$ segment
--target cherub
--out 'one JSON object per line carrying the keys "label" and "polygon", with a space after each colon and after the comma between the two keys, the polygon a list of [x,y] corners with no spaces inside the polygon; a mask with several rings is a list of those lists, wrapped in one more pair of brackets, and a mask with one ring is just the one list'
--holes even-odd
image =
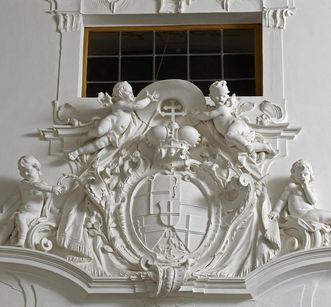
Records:
{"label": "cherub", "polygon": [[254,104],[248,103],[237,106],[237,100],[234,94],[230,97],[226,81],[223,80],[217,81],[212,84],[209,89],[210,93],[209,96],[215,104],[215,108],[211,111],[199,112],[193,114],[200,120],[204,121],[212,119],[216,129],[226,140],[229,144],[234,146],[241,151],[246,152],[250,155],[263,152],[274,155],[275,151],[270,144],[256,141],[255,132],[250,129],[244,119],[240,118],[240,113],[247,111],[253,108]]}
{"label": "cherub", "polygon": [[317,201],[315,194],[310,185],[313,180],[313,174],[311,165],[307,161],[299,160],[292,165],[291,172],[291,177],[292,181],[286,187],[274,208],[269,214],[269,218],[273,220],[277,220],[281,211],[286,208],[290,215],[301,218],[306,221],[317,222],[331,225],[331,211],[316,209],[315,206]]}
{"label": "cherub", "polygon": [[93,128],[88,132],[88,136],[95,139],[89,142],[68,154],[70,160],[76,160],[81,154],[91,154],[111,144],[116,147],[118,147],[118,139],[128,128],[132,119],[132,113],[137,110],[145,108],[152,102],[158,101],[159,97],[156,93],[150,94],[146,92],[147,97],[141,100],[137,101],[134,98],[132,88],[128,82],[124,81],[125,82],[118,82],[113,89],[112,98],[108,94],[100,96],[99,97],[103,105],[108,107],[111,109],[111,113],[100,121],[97,126]]}
{"label": "cherub", "polygon": [[15,246],[24,246],[28,230],[29,230],[29,225],[34,219],[38,218],[43,214],[43,210],[49,198],[51,193],[58,195],[65,192],[65,187],[61,185],[51,186],[46,183],[40,178],[41,174],[41,164],[34,156],[23,156],[18,161],[18,166],[19,172],[23,179],[19,185],[21,196],[21,205],[15,216],[15,223],[18,236],[18,240]]}

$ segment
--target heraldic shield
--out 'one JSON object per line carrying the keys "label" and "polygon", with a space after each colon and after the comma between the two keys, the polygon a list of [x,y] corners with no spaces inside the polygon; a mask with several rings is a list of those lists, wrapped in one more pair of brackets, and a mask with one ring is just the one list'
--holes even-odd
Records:
{"label": "heraldic shield", "polygon": [[178,249],[178,256],[192,252],[198,248],[202,242],[207,231],[209,217],[208,206],[204,195],[200,188],[192,182],[185,180],[185,176],[178,174],[160,174],[160,173],[141,181],[137,186],[133,194],[132,201],[132,218],[135,230],[142,243],[149,249],[155,252],[161,252],[166,253],[171,248],[173,257],[174,249]]}

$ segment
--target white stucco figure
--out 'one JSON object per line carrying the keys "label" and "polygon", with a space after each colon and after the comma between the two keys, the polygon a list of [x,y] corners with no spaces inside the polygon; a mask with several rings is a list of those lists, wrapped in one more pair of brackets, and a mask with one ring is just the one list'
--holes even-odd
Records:
{"label": "white stucco figure", "polygon": [[247,123],[240,116],[240,112],[245,111],[245,107],[250,105],[240,107],[244,110],[238,110],[237,101],[235,95],[229,96],[229,90],[226,81],[222,80],[213,83],[210,87],[210,92],[209,96],[215,104],[215,108],[211,111],[197,112],[194,115],[201,121],[212,120],[216,129],[226,140],[229,145],[233,145],[238,149],[251,155],[262,152],[273,155],[275,154],[275,152],[271,145],[267,143],[256,141],[255,132],[251,130]]}
{"label": "white stucco figure", "polygon": [[275,220],[279,218],[281,211],[285,209],[288,211],[289,215],[297,217],[309,222],[317,222],[331,225],[331,211],[316,209],[315,206],[317,202],[315,194],[310,184],[313,180],[313,174],[311,164],[304,160],[298,160],[292,165],[291,172],[291,177],[292,181],[287,185],[280,198],[269,215],[270,219]]}
{"label": "white stucco figure", "polygon": [[146,92],[146,98],[136,101],[133,94],[132,88],[128,82],[125,81],[119,82],[114,86],[112,96],[109,100],[109,108],[111,109],[111,113],[100,121],[97,126],[90,129],[88,136],[95,139],[89,142],[68,154],[70,160],[76,160],[81,154],[91,154],[111,144],[115,147],[118,147],[118,138],[127,130],[132,119],[132,113],[147,106],[152,102],[158,101],[158,96],[156,93],[150,94]]}
{"label": "white stucco figure", "polygon": [[29,230],[29,225],[34,219],[39,218],[42,214],[48,199],[49,199],[51,193],[58,195],[65,192],[65,187],[60,185],[53,186],[49,185],[41,179],[41,166],[39,161],[34,156],[22,156],[18,162],[18,167],[20,174],[24,179],[19,184],[21,196],[21,205],[15,217],[15,222],[18,240],[17,241],[16,246],[24,246],[28,230]]}

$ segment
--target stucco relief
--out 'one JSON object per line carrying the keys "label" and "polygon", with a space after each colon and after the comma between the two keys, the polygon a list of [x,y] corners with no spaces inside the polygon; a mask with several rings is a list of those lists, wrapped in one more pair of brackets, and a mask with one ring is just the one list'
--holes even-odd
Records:
{"label": "stucco relief", "polygon": [[[258,106],[268,114],[268,120],[282,119],[280,107],[264,101],[260,103],[242,102],[233,93],[231,97],[225,80],[218,81],[210,85],[210,96],[207,100],[196,86],[185,80],[165,80],[148,85],[135,99],[129,82],[120,82],[115,85],[112,94],[100,93],[96,101],[106,113],[101,119],[90,114],[90,121],[84,122],[79,116],[79,110],[68,104],[54,103],[54,124],[52,128],[40,130],[43,138],[51,142],[60,141],[62,148],[58,153],[70,166],[71,172],[59,176],[58,182],[52,186],[41,179],[41,164],[33,156],[23,156],[18,163],[19,172],[23,179],[20,184],[20,195],[9,211],[5,209],[1,216],[1,244],[38,250],[62,257],[93,277],[120,278],[155,282],[154,295],[166,296],[178,290],[187,283],[205,278],[222,278],[243,277],[281,253],[328,244],[328,227],[321,219],[322,226],[315,230],[325,237],[308,246],[303,240],[312,233],[310,222],[298,215],[309,227],[302,227],[302,222],[291,218],[291,227],[278,221],[278,214],[287,204],[272,206],[265,181],[270,164],[285,154],[281,144],[298,132],[282,122],[259,121],[258,125],[251,123],[249,113]],[[310,180],[305,188],[298,185],[297,191],[304,199]],[[293,235],[293,222],[301,236]],[[296,248],[289,249],[289,242],[295,242]]]}

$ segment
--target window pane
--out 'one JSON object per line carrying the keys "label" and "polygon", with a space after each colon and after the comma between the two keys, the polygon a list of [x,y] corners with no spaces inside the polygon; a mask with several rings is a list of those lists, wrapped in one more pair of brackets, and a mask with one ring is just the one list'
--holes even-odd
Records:
{"label": "window pane", "polygon": [[123,57],[121,60],[121,80],[128,80],[126,81],[135,80],[153,80],[153,57]]}
{"label": "window pane", "polygon": [[227,29],[223,30],[223,45],[224,43],[223,52],[226,53],[249,52],[254,52],[254,30],[252,29]]}
{"label": "window pane", "polygon": [[89,58],[88,61],[87,77],[87,81],[117,81],[118,79],[118,58]]}
{"label": "window pane", "polygon": [[150,31],[148,32],[122,32],[121,45],[121,53],[124,55],[147,54],[153,55],[153,33],[154,32]]}
{"label": "window pane", "polygon": [[220,30],[212,31],[208,30],[210,31],[190,31],[190,53],[220,53],[221,51],[221,32]]}
{"label": "window pane", "polygon": [[132,85],[134,95],[137,96],[141,90],[150,84],[150,82],[130,82],[131,87]]}
{"label": "window pane", "polygon": [[254,96],[255,94],[255,81],[253,80],[239,80],[237,81],[227,81],[227,84],[231,92],[230,94],[234,93],[239,96]]}
{"label": "window pane", "polygon": [[222,79],[221,61],[221,57],[219,56],[191,56],[190,59],[190,79]]}
{"label": "window pane", "polygon": [[91,55],[117,55],[119,51],[119,33],[117,32],[89,32],[88,54]]}
{"label": "window pane", "polygon": [[169,79],[173,78],[174,79],[187,79],[187,57],[185,56],[165,56],[161,57],[156,57],[155,62],[155,80]]}
{"label": "window pane", "polygon": [[230,78],[254,78],[255,73],[254,68],[255,68],[254,59],[254,55],[224,55],[224,77],[225,79]]}
{"label": "window pane", "polygon": [[114,83],[88,83],[86,89],[86,96],[89,97],[97,97],[99,92],[106,92],[110,94],[112,93],[113,86],[115,85],[115,81]]}
{"label": "window pane", "polygon": [[204,96],[208,96],[209,94],[209,88],[211,84],[215,81],[217,81],[215,80],[213,81],[193,81],[192,83],[194,84],[203,92]]}
{"label": "window pane", "polygon": [[156,54],[180,54],[187,53],[187,32],[185,31],[165,31],[161,32],[155,32],[155,50]]}

